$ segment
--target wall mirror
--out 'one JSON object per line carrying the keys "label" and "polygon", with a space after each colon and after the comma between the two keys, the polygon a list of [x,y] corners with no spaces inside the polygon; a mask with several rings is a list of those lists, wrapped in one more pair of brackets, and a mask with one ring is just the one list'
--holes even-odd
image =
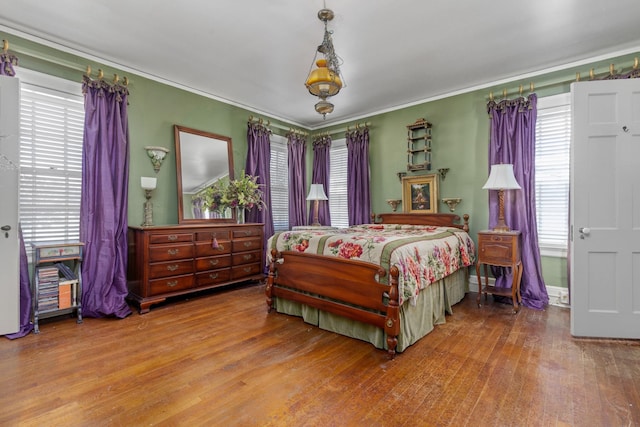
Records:
{"label": "wall mirror", "polygon": [[232,138],[212,133],[176,125],[174,126],[178,200],[178,223],[209,222],[233,222],[232,212],[229,208],[223,211],[210,210],[202,206],[199,195],[204,190],[220,180],[233,179]]}

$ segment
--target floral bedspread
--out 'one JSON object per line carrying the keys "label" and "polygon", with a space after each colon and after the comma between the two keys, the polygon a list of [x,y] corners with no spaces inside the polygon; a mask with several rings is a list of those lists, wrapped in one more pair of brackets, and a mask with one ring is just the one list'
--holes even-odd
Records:
{"label": "floral bedspread", "polygon": [[408,300],[412,302],[421,290],[461,268],[471,265],[475,260],[475,247],[473,241],[466,231],[453,227],[447,227],[389,224],[366,224],[348,228],[328,231],[324,230],[306,230],[279,232],[270,238],[268,244],[269,251],[274,248],[280,251],[294,251],[327,255],[369,262],[379,265],[389,272],[390,265],[396,265],[400,270],[399,280],[400,304]]}

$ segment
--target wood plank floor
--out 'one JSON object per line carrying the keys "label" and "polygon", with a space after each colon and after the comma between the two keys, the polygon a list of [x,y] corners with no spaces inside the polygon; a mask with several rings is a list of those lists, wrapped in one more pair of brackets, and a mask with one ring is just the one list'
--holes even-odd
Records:
{"label": "wood plank floor", "polygon": [[317,329],[296,318],[267,312],[262,284],[200,295],[152,308],[147,315],[134,314],[125,319],[87,319],[79,325],[67,317],[41,321],[41,333],[13,341],[0,338],[0,426],[140,426],[144,425],[189,426],[495,426],[640,426],[640,342],[572,339],[569,332],[570,310],[552,306],[543,312],[525,309],[514,317],[509,306],[490,302],[479,309],[471,292],[441,326],[390,362],[385,353],[366,343]]}

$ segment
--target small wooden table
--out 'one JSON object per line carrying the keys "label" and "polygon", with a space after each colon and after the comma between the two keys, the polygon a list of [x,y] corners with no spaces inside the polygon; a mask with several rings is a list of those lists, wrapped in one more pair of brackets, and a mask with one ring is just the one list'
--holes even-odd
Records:
{"label": "small wooden table", "polygon": [[[513,312],[518,313],[521,301],[520,286],[522,274],[521,247],[521,232],[513,230],[505,232],[481,231],[478,234],[478,258],[476,266],[476,270],[478,281],[478,290],[477,303],[480,308],[481,304],[481,295],[485,294],[485,302],[488,294],[511,297],[513,305]],[[513,272],[513,282],[511,288],[501,288],[489,285],[488,280],[488,265],[507,267],[511,267]],[[484,264],[484,268],[485,286],[483,287],[481,278],[480,269],[480,264]]]}

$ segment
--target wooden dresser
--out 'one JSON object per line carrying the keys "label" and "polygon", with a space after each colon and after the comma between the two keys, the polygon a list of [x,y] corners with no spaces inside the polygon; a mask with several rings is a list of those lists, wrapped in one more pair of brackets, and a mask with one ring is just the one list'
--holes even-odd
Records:
{"label": "wooden dresser", "polygon": [[245,281],[264,279],[263,224],[249,223],[245,224],[224,224],[218,225],[204,224],[139,227],[129,227],[128,236],[128,280],[129,298],[137,303],[141,314],[149,312],[151,304],[161,303],[170,297]]}

